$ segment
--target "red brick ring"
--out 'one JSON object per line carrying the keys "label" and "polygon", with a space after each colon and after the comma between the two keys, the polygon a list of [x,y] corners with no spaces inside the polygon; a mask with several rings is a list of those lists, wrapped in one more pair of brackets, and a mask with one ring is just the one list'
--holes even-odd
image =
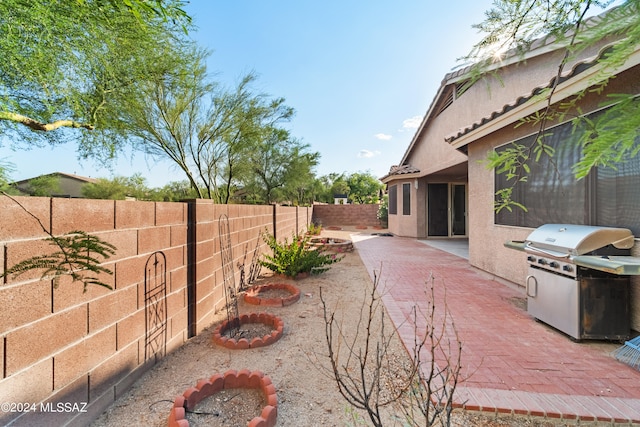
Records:
{"label": "red brick ring", "polygon": [[[244,349],[262,347],[272,344],[278,340],[283,334],[284,322],[279,318],[273,315],[265,313],[253,313],[242,315],[238,318],[226,320],[214,330],[213,337],[214,343],[229,349]],[[255,337],[250,341],[244,337],[237,340],[234,338],[229,338],[223,335],[232,327],[237,325],[237,321],[240,325],[252,323],[261,323],[272,327],[272,331],[270,335],[266,335],[263,337]]]}
{"label": "red brick ring", "polygon": [[[300,289],[293,285],[282,283],[274,283],[251,287],[244,295],[244,300],[247,304],[269,306],[288,306],[298,301],[300,297]],[[262,298],[260,295],[261,292],[265,292],[270,290],[282,290],[287,291],[290,295],[286,297],[276,298]]]}
{"label": "red brick ring", "polygon": [[275,388],[270,378],[260,371],[251,371],[245,369],[240,371],[229,370],[222,374],[215,374],[207,380],[203,379],[199,380],[195,387],[188,388],[182,395],[175,398],[168,420],[168,427],[188,427],[189,423],[186,417],[186,411],[192,411],[204,399],[226,389],[255,389],[262,390],[267,404],[262,410],[260,415],[253,418],[246,426],[251,427],[272,427],[276,425],[277,417],[277,398]]}

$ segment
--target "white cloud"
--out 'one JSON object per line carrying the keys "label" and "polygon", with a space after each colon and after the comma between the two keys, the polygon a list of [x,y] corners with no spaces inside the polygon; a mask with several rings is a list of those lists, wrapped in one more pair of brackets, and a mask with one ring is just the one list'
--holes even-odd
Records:
{"label": "white cloud", "polygon": [[371,158],[377,156],[381,154],[380,151],[372,151],[364,149],[358,153],[358,158]]}
{"label": "white cloud", "polygon": [[392,135],[390,135],[382,133],[377,133],[379,134],[375,134],[374,137],[380,140],[390,140],[392,139]]}
{"label": "white cloud", "polygon": [[403,121],[403,128],[406,129],[415,129],[419,127],[420,125],[422,120],[422,116],[414,116]]}

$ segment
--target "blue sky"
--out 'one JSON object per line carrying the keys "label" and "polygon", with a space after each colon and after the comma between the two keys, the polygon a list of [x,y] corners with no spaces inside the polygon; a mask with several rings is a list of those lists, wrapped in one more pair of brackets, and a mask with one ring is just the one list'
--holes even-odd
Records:
{"label": "blue sky", "polygon": [[[196,42],[212,51],[208,66],[220,82],[231,87],[246,73],[255,72],[258,76],[256,88],[275,97],[285,97],[286,104],[296,109],[296,116],[287,126],[293,135],[322,155],[316,174],[370,172],[379,177],[388,172],[390,166],[399,162],[417,127],[436,93],[445,74],[460,63],[456,60],[467,54],[480,36],[471,25],[482,21],[486,10],[491,6],[492,0],[451,0],[447,2],[428,0],[330,0],[320,1],[298,0],[192,0],[186,9],[199,28],[194,36]],[[95,177],[130,176],[137,172],[146,177],[148,186],[159,187],[170,181],[184,180],[182,173],[167,162],[159,162],[129,153],[121,155],[112,171],[91,161],[76,162],[75,146],[68,146],[13,152],[7,147],[0,147],[0,158],[13,163],[16,169],[10,177],[17,180],[57,171]]]}

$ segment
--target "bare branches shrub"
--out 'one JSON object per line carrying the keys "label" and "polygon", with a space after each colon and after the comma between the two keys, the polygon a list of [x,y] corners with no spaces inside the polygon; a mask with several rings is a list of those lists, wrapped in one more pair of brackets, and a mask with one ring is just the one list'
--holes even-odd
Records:
{"label": "bare branches shrub", "polygon": [[[432,275],[426,282],[425,296],[427,304],[425,309],[420,309],[417,303],[413,307],[411,317],[396,328],[412,327],[414,336],[413,347],[403,356],[392,350],[392,340],[398,335],[398,329],[389,326],[388,318],[379,293],[379,274],[374,272],[373,286],[365,292],[365,297],[361,303],[359,320],[356,325],[346,325],[341,322],[336,311],[329,309],[320,289],[320,296],[324,312],[325,334],[332,375],[342,396],[351,407],[363,411],[374,426],[381,427],[386,422],[399,422],[403,425],[416,426],[450,425],[454,394],[460,376],[462,345],[445,300],[441,309],[436,310],[435,295],[435,280]],[[386,418],[383,412],[385,408],[389,409]]]}

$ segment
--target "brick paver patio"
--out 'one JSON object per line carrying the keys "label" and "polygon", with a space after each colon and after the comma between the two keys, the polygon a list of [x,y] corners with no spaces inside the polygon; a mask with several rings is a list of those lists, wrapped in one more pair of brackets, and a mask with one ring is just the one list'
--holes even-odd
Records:
{"label": "brick paver patio", "polygon": [[[455,404],[473,410],[541,416],[558,419],[620,423],[640,423],[640,372],[614,359],[609,353],[621,345],[616,343],[588,342],[577,343],[546,325],[535,321],[522,306],[523,294],[495,280],[489,275],[470,266],[467,260],[434,248],[409,238],[353,235],[357,251],[371,275],[382,267],[380,277],[384,303],[395,325],[405,325],[415,304],[426,308],[426,280],[433,274],[435,286],[436,309],[442,309],[445,299],[463,346],[462,362],[464,379],[457,389]],[[412,327],[401,327],[400,336],[407,347],[412,349],[414,336]]]}

